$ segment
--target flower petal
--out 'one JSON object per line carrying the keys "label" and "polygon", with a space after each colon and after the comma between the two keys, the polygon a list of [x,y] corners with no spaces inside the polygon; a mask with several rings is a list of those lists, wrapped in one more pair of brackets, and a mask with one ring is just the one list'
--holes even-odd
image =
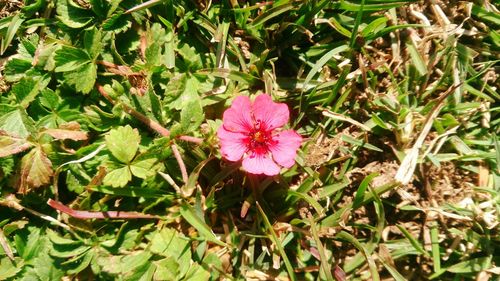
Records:
{"label": "flower petal", "polygon": [[243,155],[247,150],[248,136],[242,133],[233,132],[226,130],[224,125],[219,127],[217,133],[220,144],[221,152],[224,158],[230,161],[239,161]]}
{"label": "flower petal", "polygon": [[241,133],[250,132],[253,128],[253,123],[251,115],[251,103],[250,99],[246,96],[237,96],[233,101],[231,107],[224,112],[223,117],[223,123],[226,130],[234,132],[243,132]]}
{"label": "flower petal", "polygon": [[249,156],[244,158],[242,164],[243,169],[248,172],[254,174],[264,174],[270,176],[276,175],[280,173],[280,168],[271,158],[268,154],[253,153],[253,154]]}
{"label": "flower petal", "polygon": [[273,137],[273,142],[268,146],[272,154],[274,160],[280,165],[284,167],[289,168],[294,165],[297,150],[301,145],[302,141],[302,137],[293,130],[286,130]]}
{"label": "flower petal", "polygon": [[262,94],[257,96],[252,106],[254,116],[256,121],[260,120],[262,128],[269,131],[277,128],[281,127],[287,123],[289,119],[289,110],[287,105],[283,103],[277,103],[273,102],[271,96],[266,94]]}

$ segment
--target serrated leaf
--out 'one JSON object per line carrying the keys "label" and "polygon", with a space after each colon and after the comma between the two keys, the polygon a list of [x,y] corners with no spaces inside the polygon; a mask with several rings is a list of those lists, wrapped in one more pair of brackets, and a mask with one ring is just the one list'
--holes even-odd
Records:
{"label": "serrated leaf", "polygon": [[152,263],[146,263],[141,266],[135,270],[133,274],[125,276],[124,280],[129,281],[148,281],[153,280],[153,276],[156,268],[154,264]]}
{"label": "serrated leaf", "polygon": [[20,271],[21,271],[23,263],[22,260],[16,260],[16,262],[15,263],[5,256],[0,261],[0,280],[5,280],[9,278],[13,277]]}
{"label": "serrated leaf", "polygon": [[18,255],[24,259],[24,261],[29,261],[35,257],[46,245],[47,240],[46,239],[41,232],[41,229],[34,227],[29,227],[28,229],[24,229],[21,231],[16,232],[16,234],[14,238],[15,242],[15,246]]}
{"label": "serrated leaf", "polygon": [[17,101],[23,108],[27,108],[40,92],[43,89],[48,85],[50,81],[50,77],[37,77],[29,76],[23,78],[17,83],[12,87],[12,92],[15,96]]}
{"label": "serrated leaf", "polygon": [[84,244],[80,241],[74,240],[66,238],[60,236],[54,231],[50,229],[48,229],[47,232],[47,236],[49,239],[53,244],[62,245],[74,245],[75,247]]}
{"label": "serrated leaf", "polygon": [[19,175],[19,179],[17,185],[18,189],[21,193],[25,193],[33,188],[37,188],[46,184],[50,183],[50,180],[53,174],[52,164],[51,162],[40,146],[33,149],[26,155],[22,158],[21,163]]}
{"label": "serrated leaf", "polygon": [[77,267],[69,270],[66,272],[69,274],[77,274],[85,269],[90,265],[96,254],[95,255],[95,251],[91,250],[90,250],[84,254],[83,259],[80,260]]}
{"label": "serrated leaf", "polygon": [[154,158],[151,158],[147,159],[138,161],[134,161],[130,166],[130,169],[133,175],[140,178],[145,179],[149,177],[153,177],[156,173],[155,171],[151,169],[156,162],[158,160]]}
{"label": "serrated leaf", "polygon": [[174,77],[169,81],[165,88],[165,95],[167,100],[169,101],[177,99],[184,91],[186,87],[187,80],[187,76],[185,74],[181,74]]}
{"label": "serrated leaf", "polygon": [[148,65],[153,66],[155,66],[160,65],[162,57],[161,54],[161,49],[160,45],[156,42],[154,42],[146,48],[145,55],[146,60]]}
{"label": "serrated leaf", "polygon": [[211,274],[204,268],[198,264],[193,264],[189,269],[189,270],[186,274],[184,280],[189,281],[201,281],[210,280]]}
{"label": "serrated leaf", "polygon": [[76,5],[73,1],[67,0],[57,0],[57,8],[56,8],[58,16],[57,16],[61,22],[69,27],[74,28],[81,28],[85,26],[92,21],[92,13],[88,10],[82,8]]}
{"label": "serrated leaf", "polygon": [[132,176],[130,170],[128,166],[126,166],[121,168],[113,170],[107,174],[106,175],[103,180],[103,184],[108,185],[114,187],[124,187],[132,178]]}
{"label": "serrated leaf", "polygon": [[101,31],[97,29],[95,27],[91,29],[86,31],[84,37],[84,45],[85,49],[90,56],[92,60],[96,59],[97,57],[100,53],[102,49],[102,35]]}
{"label": "serrated leaf", "polygon": [[[181,79],[180,84],[180,91],[174,92],[176,94],[180,95],[168,105],[169,107],[177,110],[181,110],[186,107],[194,100],[199,99],[198,90],[200,84],[196,77],[192,76],[186,79],[184,84]],[[167,93],[169,95],[173,93],[168,93]],[[170,82],[169,85],[170,87]]]}
{"label": "serrated leaf", "polygon": [[102,27],[104,31],[112,31],[116,33],[124,32],[130,28],[132,24],[131,23],[128,19],[129,16],[125,15],[121,12],[118,12],[107,19],[103,22]]}
{"label": "serrated leaf", "polygon": [[5,65],[4,74],[5,80],[9,82],[14,82],[18,81],[22,78],[25,77],[25,72],[32,68],[32,61],[29,59],[24,59],[13,57],[11,57]]}
{"label": "serrated leaf", "polygon": [[34,122],[26,113],[24,109],[19,108],[15,108],[15,109],[4,114],[0,118],[0,130],[2,130],[9,134],[9,135],[24,138],[28,137],[34,130]]}
{"label": "serrated leaf", "polygon": [[85,253],[91,249],[91,247],[90,246],[86,246],[82,244],[52,244],[52,246],[50,250],[50,255],[54,257],[65,258],[69,258],[79,256]]}
{"label": "serrated leaf", "polygon": [[41,280],[60,280],[64,276],[64,272],[60,269],[52,258],[45,252],[40,252],[40,254],[33,260],[33,264],[34,270],[40,281]]}
{"label": "serrated leaf", "polygon": [[76,90],[85,94],[90,92],[93,88],[97,77],[97,69],[95,64],[89,62],[89,63],[83,65],[78,68],[74,71],[65,73],[64,76],[66,82],[70,85],[74,86]]}
{"label": "serrated leaf", "polygon": [[184,276],[190,267],[191,255],[190,243],[188,239],[182,239],[183,235],[179,233],[173,229],[165,228],[154,234],[151,243],[150,249],[153,253],[167,257],[172,257],[178,261],[179,265],[179,269],[180,277]]}
{"label": "serrated leaf", "polygon": [[122,257],[120,263],[122,267],[122,268],[121,272],[126,273],[135,270],[149,261],[149,259],[153,256],[151,252],[147,251],[139,251],[141,252],[136,252],[132,254]]}
{"label": "serrated leaf", "polygon": [[179,265],[175,258],[171,257],[167,257],[167,258],[157,261],[154,262],[157,268],[154,276],[154,280],[174,280],[178,279],[179,273]]}
{"label": "serrated leaf", "polygon": [[4,157],[18,153],[26,150],[32,146],[33,145],[26,140],[27,139],[21,138],[13,137],[6,134],[4,132],[0,131],[0,157]]}
{"label": "serrated leaf", "polygon": [[84,65],[90,62],[91,58],[90,58],[88,53],[81,49],[70,47],[65,46],[55,51],[54,59],[56,67],[55,70],[57,72],[62,72],[71,71],[75,70]]}
{"label": "serrated leaf", "polygon": [[41,105],[49,109],[54,110],[61,104],[61,100],[59,96],[52,90],[47,88],[43,90],[42,91],[39,100]]}
{"label": "serrated leaf", "polygon": [[105,136],[106,145],[116,159],[123,163],[129,163],[135,156],[139,146],[140,140],[141,139],[138,131],[127,125],[111,130],[109,134]]}
{"label": "serrated leaf", "polygon": [[186,106],[182,108],[180,116],[180,123],[183,131],[188,132],[196,130],[200,126],[204,119],[204,114],[200,98],[196,98],[188,102]]}

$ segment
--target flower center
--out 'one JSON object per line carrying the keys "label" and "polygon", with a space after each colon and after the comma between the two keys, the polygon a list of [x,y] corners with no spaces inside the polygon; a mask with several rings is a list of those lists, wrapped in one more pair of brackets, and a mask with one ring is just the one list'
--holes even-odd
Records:
{"label": "flower center", "polygon": [[258,131],[254,133],[253,138],[254,141],[260,143],[264,143],[266,141],[266,137],[264,133],[260,131]]}
{"label": "flower center", "polygon": [[272,142],[272,136],[270,132],[267,132],[263,130],[255,129],[254,131],[250,132],[248,136],[249,136],[248,149],[253,152],[260,153],[267,153],[268,149],[268,145]]}

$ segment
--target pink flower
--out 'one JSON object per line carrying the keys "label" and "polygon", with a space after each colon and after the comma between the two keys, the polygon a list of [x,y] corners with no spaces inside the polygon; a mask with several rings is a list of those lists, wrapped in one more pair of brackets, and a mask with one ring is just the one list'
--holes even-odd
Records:
{"label": "pink flower", "polygon": [[224,158],[230,161],[238,161],[243,158],[242,165],[243,169],[250,173],[255,174],[277,175],[280,171],[280,166],[288,168],[294,165],[297,150],[300,146],[303,138],[293,130],[278,130],[289,121],[289,110],[286,104],[273,102],[270,96],[266,94],[261,94],[255,98],[253,104],[247,96],[239,96],[234,99],[231,107],[224,112],[223,119],[223,125],[219,128],[217,132],[220,142],[221,152]]}

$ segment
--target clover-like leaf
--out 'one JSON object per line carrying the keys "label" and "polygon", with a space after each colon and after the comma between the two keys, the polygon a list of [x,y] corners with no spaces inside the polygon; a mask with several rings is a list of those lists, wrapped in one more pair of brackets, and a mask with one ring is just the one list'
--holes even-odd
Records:
{"label": "clover-like leaf", "polygon": [[152,158],[147,159],[138,161],[134,161],[130,166],[130,169],[133,175],[140,178],[145,179],[154,176],[156,172],[155,171],[151,169],[157,160],[158,159]]}
{"label": "clover-like leaf", "polygon": [[111,130],[109,134],[105,138],[107,147],[111,152],[113,156],[121,162],[128,164],[135,156],[139,146],[140,140],[140,136],[138,131],[127,125]]}
{"label": "clover-like leaf", "polygon": [[103,185],[108,185],[114,187],[123,187],[131,180],[132,176],[130,170],[128,166],[124,166],[124,167],[113,170],[106,175],[103,180]]}

